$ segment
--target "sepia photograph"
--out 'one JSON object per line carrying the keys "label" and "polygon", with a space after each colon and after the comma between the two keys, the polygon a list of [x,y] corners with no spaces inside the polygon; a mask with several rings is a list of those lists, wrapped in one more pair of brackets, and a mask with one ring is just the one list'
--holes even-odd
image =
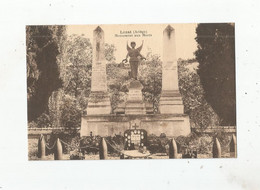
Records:
{"label": "sepia photograph", "polygon": [[169,24],[133,24],[95,25],[26,25],[26,52],[28,131],[28,160],[89,160],[134,159],[160,159],[237,158],[236,120],[235,45],[235,23],[206,23],[176,24]]}

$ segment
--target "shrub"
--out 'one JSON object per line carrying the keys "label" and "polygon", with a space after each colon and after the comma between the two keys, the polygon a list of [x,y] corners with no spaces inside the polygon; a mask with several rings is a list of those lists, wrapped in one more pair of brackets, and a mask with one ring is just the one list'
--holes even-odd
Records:
{"label": "shrub", "polygon": [[200,135],[193,132],[189,136],[185,137],[184,136],[180,136],[176,138],[176,142],[179,144],[180,152],[191,151],[195,150],[200,154],[208,154],[210,150],[211,152],[212,142],[213,138],[209,135],[206,134]]}
{"label": "shrub", "polygon": [[169,143],[169,139],[166,136],[166,135],[161,134],[159,137],[155,135],[152,134],[147,137],[147,148],[150,152],[151,154],[158,153],[168,153],[167,151],[168,147],[167,149]]}

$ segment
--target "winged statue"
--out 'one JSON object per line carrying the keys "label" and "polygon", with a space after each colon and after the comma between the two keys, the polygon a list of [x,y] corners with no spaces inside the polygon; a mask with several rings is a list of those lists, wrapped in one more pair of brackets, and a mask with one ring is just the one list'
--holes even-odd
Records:
{"label": "winged statue", "polygon": [[129,61],[131,70],[130,77],[136,80],[137,80],[138,70],[138,65],[141,58],[141,60],[146,59],[144,56],[142,56],[140,52],[141,52],[143,45],[143,41],[141,46],[137,48],[134,47],[136,47],[136,43],[135,42],[131,42],[130,45],[131,46],[130,48],[127,41],[127,50],[128,52],[125,59],[121,62],[125,63],[128,62],[128,57],[130,57]]}

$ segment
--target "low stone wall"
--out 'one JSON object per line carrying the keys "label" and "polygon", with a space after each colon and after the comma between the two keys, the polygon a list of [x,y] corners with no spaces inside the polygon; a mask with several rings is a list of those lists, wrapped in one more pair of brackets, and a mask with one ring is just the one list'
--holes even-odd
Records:
{"label": "low stone wall", "polygon": [[[70,131],[70,128],[28,128],[28,138],[31,139],[39,138],[41,134],[43,135],[47,135],[52,133],[53,132],[65,132],[65,133]],[[80,130],[80,128],[75,129],[79,132]]]}
{"label": "low stone wall", "polygon": [[209,127],[205,129],[198,128],[196,127],[192,127],[191,130],[192,132],[207,133],[214,133],[219,131],[227,133],[236,133],[236,126],[213,126]]}
{"label": "low stone wall", "polygon": [[[175,136],[180,136],[178,134],[188,134],[190,129],[191,132],[204,133],[209,133],[207,134],[214,133],[220,131],[227,133],[236,133],[236,126],[214,126],[204,129],[193,127],[189,129],[186,127],[181,127],[185,121],[187,126],[187,119],[179,119],[176,116],[174,120],[167,120],[159,121],[161,120],[156,121],[157,117],[153,117],[149,114],[147,118],[152,117],[152,119],[143,119],[139,128],[146,129],[144,130],[150,131],[150,134],[154,134],[159,136],[161,133],[170,134],[176,134]],[[130,124],[128,119],[122,115],[120,119],[115,120],[114,116],[108,117],[104,116],[98,119],[94,116],[95,117],[83,117],[82,120],[83,129],[77,128],[79,134],[81,131],[81,136],[89,136],[92,131],[93,135],[98,134],[103,134],[100,136],[110,136],[107,134],[123,134],[125,130],[130,129]],[[50,134],[54,131],[57,132],[65,132],[69,131],[69,128],[28,128],[28,138],[31,139],[39,138],[41,134],[45,135]],[[108,120],[112,120],[109,123]]]}
{"label": "low stone wall", "polygon": [[136,127],[141,129],[145,129],[149,134],[159,135],[163,133],[170,137],[176,137],[181,135],[185,136],[189,135],[191,131],[190,129],[189,116],[182,114],[178,115],[174,114],[146,114],[142,115],[95,115],[97,116],[89,115],[83,116],[82,119],[80,135],[83,136],[89,136],[91,132],[93,136],[94,135],[107,136],[112,136],[116,134],[123,134],[125,130],[130,129]]}

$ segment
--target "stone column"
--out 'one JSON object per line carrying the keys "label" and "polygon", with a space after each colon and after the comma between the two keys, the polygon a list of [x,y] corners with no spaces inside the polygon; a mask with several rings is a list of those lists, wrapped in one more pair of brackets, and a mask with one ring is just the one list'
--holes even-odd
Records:
{"label": "stone column", "polygon": [[168,25],[163,32],[163,55],[162,76],[162,91],[160,101],[160,113],[163,114],[183,114],[184,112],[184,108],[182,98],[179,92],[178,77],[178,70],[176,54],[176,43],[175,32],[174,28],[169,25]]}
{"label": "stone column", "polygon": [[87,115],[95,115],[110,114],[111,112],[111,105],[109,96],[107,90],[107,81],[106,68],[106,64],[104,52],[104,31],[98,26],[93,32],[93,55],[92,68],[91,89],[90,97],[88,103],[87,111]]}

